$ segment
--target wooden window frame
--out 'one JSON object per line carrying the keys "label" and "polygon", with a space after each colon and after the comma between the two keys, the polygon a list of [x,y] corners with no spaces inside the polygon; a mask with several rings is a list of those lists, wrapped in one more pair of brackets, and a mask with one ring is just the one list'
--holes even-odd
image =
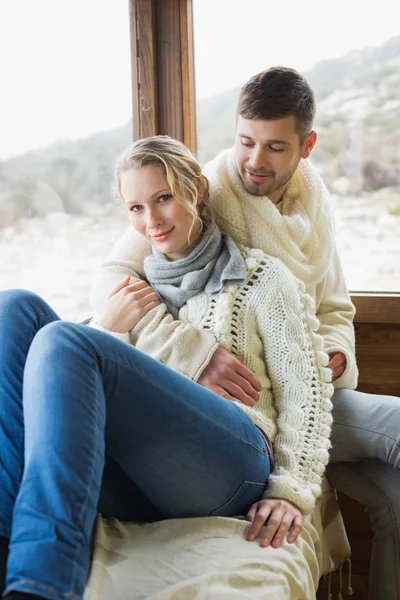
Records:
{"label": "wooden window frame", "polygon": [[154,135],[169,135],[183,141],[192,151],[196,153],[196,122],[193,41],[193,23],[192,0],[129,0],[130,14],[131,64],[133,131],[134,140]]}
{"label": "wooden window frame", "polygon": [[[192,151],[196,153],[196,115],[193,36],[193,11],[192,0],[130,0],[131,63],[132,68],[133,126],[134,139],[160,134],[167,134],[183,141]],[[357,310],[355,325],[391,326],[395,328],[400,325],[400,294],[390,294],[352,293],[352,298]]]}

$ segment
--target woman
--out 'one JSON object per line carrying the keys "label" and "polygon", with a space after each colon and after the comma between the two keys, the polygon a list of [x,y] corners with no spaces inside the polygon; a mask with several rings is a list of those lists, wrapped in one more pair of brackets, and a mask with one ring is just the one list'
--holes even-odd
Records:
{"label": "woman", "polygon": [[[256,540],[266,522],[260,544],[279,547],[289,530],[288,543],[293,543],[300,533],[303,515],[311,511],[320,492],[320,482],[328,457],[331,402],[330,374],[310,301],[301,285],[280,262],[259,251],[237,246],[220,232],[207,209],[207,183],[195,158],[181,143],[161,136],[137,142],[117,160],[116,183],[135,230],[151,242],[153,251],[145,263],[146,276],[158,294],[145,282],[130,284],[128,276],[111,294],[105,311],[92,328],[62,321],[41,298],[24,291],[2,292],[0,299],[1,362],[0,525],[3,571],[9,545],[5,599],[82,598],[88,568],[90,536],[97,510],[122,519],[140,521],[189,516],[246,514],[251,523],[247,539]],[[168,364],[174,364],[173,346],[166,340],[167,354],[150,357],[140,351],[140,334],[129,340],[129,332],[138,323],[145,331],[152,313],[170,321],[172,339],[177,317],[187,325],[187,354],[205,350],[196,346],[197,341],[207,339],[204,365],[215,352],[229,351],[241,359],[246,376],[251,371],[260,394],[247,405],[233,401],[234,393],[223,398],[175,371],[162,364],[168,354]],[[154,331],[146,331],[146,352],[151,355]]]}

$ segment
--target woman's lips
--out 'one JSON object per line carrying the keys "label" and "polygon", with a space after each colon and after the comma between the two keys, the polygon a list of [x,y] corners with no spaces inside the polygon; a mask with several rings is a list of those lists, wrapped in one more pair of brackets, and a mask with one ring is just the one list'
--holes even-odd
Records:
{"label": "woman's lips", "polygon": [[161,242],[159,241],[164,241],[170,234],[173,230],[174,228],[173,226],[170,230],[161,234],[153,235],[152,238],[156,241]]}

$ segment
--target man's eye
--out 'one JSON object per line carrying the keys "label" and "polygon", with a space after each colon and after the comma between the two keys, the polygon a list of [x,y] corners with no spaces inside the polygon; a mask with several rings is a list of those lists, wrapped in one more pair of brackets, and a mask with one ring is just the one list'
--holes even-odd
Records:
{"label": "man's eye", "polygon": [[284,149],[282,148],[276,148],[272,146],[271,145],[270,150],[276,153],[280,153],[284,151]]}
{"label": "man's eye", "polygon": [[243,146],[248,147],[252,147],[254,144],[251,142],[246,141],[242,140],[241,142]]}

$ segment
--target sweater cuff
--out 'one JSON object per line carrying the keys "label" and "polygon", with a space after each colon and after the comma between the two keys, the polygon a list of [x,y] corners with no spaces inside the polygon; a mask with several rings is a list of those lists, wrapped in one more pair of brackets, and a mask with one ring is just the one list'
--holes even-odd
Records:
{"label": "sweater cuff", "polygon": [[286,471],[279,475],[275,471],[269,475],[266,489],[263,495],[263,499],[271,499],[271,498],[287,500],[297,506],[301,511],[303,515],[311,513],[314,508],[316,500],[321,495],[321,486],[318,484],[309,484],[306,486],[302,485]]}
{"label": "sweater cuff", "polygon": [[88,323],[89,326],[96,329],[104,332],[109,334],[118,339],[125,342],[130,343],[129,334],[129,332],[122,333],[116,332],[111,331],[103,327],[94,320]]}
{"label": "sweater cuff", "polygon": [[344,354],[346,358],[346,367],[344,372],[339,378],[332,382],[335,389],[348,389],[353,390],[357,388],[358,380],[358,370],[354,354],[347,351],[346,349],[333,346],[325,349],[328,355],[336,352],[340,352]]}

